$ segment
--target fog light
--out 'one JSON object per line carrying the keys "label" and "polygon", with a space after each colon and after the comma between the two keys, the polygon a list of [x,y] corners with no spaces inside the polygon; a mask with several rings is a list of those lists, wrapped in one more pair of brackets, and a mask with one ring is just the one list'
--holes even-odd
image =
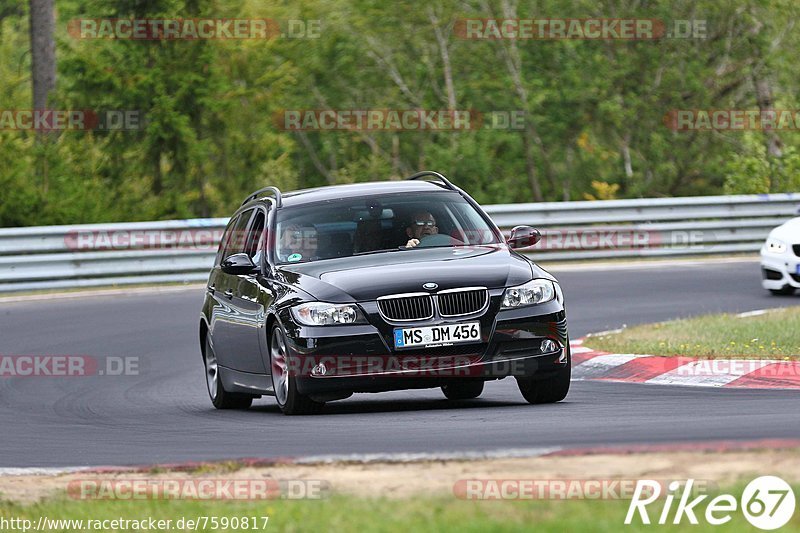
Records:
{"label": "fog light", "polygon": [[323,363],[319,363],[313,367],[311,372],[312,376],[323,376],[325,375],[327,371],[326,367]]}
{"label": "fog light", "polygon": [[542,353],[549,353],[554,352],[558,350],[558,346],[552,339],[546,339],[542,341],[540,349]]}

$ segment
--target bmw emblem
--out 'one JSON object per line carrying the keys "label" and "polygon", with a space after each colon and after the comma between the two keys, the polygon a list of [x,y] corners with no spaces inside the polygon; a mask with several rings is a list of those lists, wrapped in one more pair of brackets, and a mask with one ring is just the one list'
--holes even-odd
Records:
{"label": "bmw emblem", "polygon": [[430,282],[423,284],[423,286],[422,287],[427,290],[436,290],[434,289],[438,288],[438,284]]}

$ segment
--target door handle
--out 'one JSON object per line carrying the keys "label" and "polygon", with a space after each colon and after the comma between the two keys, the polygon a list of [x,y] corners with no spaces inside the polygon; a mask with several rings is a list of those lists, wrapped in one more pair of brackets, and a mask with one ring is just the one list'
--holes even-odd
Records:
{"label": "door handle", "polygon": [[228,289],[224,294],[228,299],[232,299],[233,295],[233,293],[231,289]]}

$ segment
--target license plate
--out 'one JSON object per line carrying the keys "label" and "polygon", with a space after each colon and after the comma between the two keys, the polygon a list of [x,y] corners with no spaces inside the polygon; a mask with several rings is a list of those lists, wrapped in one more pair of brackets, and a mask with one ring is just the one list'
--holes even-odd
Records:
{"label": "license plate", "polygon": [[800,264],[796,265],[796,274],[799,275],[800,275]]}
{"label": "license plate", "polygon": [[418,346],[439,345],[445,345],[470,342],[479,342],[481,339],[479,322],[411,328],[399,328],[394,330],[394,340],[395,348],[406,348]]}

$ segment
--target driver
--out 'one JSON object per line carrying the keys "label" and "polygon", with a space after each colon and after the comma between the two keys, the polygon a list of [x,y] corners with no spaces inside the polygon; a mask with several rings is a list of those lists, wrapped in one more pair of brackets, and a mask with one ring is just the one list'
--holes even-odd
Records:
{"label": "driver", "polygon": [[283,261],[295,262],[314,259],[317,254],[318,242],[316,229],[312,226],[305,226],[297,224],[291,224],[282,230],[279,248],[279,257]]}
{"label": "driver", "polygon": [[435,219],[431,213],[426,211],[419,211],[411,214],[409,226],[406,229],[407,236],[410,237],[405,247],[414,247],[420,244],[420,239],[425,237],[438,234],[438,228]]}

